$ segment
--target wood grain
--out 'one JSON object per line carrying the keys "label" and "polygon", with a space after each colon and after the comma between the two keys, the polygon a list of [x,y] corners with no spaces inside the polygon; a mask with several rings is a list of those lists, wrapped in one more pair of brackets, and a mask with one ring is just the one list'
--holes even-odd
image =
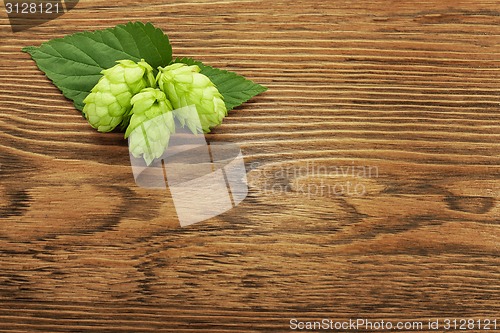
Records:
{"label": "wood grain", "polygon": [[[397,321],[454,318],[497,318],[500,311],[500,125],[500,9],[496,0],[422,1],[233,1],[120,1],[86,0],[58,19],[22,32],[12,33],[4,10],[0,16],[0,109],[0,332],[288,332],[291,317],[303,320],[365,318]],[[137,187],[132,177],[126,142],[119,133],[101,134],[94,131],[20,48],[74,32],[108,27],[131,20],[150,21],[168,33],[176,56],[190,56],[217,67],[232,70],[269,87],[268,91],[235,110],[207,139],[239,144],[245,156],[251,193],[243,203],[227,213],[187,228],[180,228],[169,193]],[[331,170],[358,170],[371,167],[377,174],[332,174]],[[361,194],[331,191],[349,183],[365,191]]]}

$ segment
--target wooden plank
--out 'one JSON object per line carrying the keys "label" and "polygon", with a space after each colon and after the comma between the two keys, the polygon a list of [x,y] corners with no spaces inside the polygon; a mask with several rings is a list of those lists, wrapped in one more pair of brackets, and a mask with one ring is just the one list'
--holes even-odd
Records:
{"label": "wooden plank", "polygon": [[[316,320],[327,318],[338,321],[360,318],[391,321],[423,321],[450,318],[498,319],[500,311],[500,226],[500,13],[497,0],[404,2],[382,1],[154,1],[150,2],[87,0],[53,22],[12,34],[5,11],[0,13],[0,109],[0,331],[5,332],[279,332],[290,331],[289,319]],[[101,134],[94,131],[20,48],[78,31],[106,28],[130,20],[150,21],[169,35],[176,55],[194,57],[216,67],[232,70],[268,87],[268,91],[235,110],[207,138],[211,141],[234,142],[242,147],[248,172],[249,196],[237,208],[189,228],[180,228],[169,192],[139,188],[133,181],[126,142],[119,133]]]}

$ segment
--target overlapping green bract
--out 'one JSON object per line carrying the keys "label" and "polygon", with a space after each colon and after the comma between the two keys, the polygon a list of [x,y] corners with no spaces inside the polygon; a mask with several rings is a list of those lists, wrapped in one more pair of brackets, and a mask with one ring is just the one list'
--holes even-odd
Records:
{"label": "overlapping green bract", "polygon": [[220,124],[227,114],[227,110],[222,96],[215,86],[208,77],[200,73],[200,68],[196,65],[189,66],[182,63],[176,63],[159,69],[158,80],[158,85],[165,93],[175,109],[177,109],[191,105],[196,105],[197,110],[202,129],[206,133],[210,132],[210,129]]}
{"label": "overlapping green bract", "polygon": [[82,111],[90,124],[100,132],[108,132],[112,130],[122,123],[124,127],[128,125],[129,112],[131,108],[131,101],[132,97],[146,87],[155,85],[155,81],[152,67],[143,60],[137,63],[131,60],[119,60],[117,65],[102,71],[103,76],[94,87],[89,95],[84,100],[85,105]]}
{"label": "overlapping green bract", "polygon": [[172,106],[162,91],[156,88],[146,88],[134,96],[131,101],[132,106],[130,123],[125,134],[125,138],[129,138],[129,149],[133,156],[137,158],[143,156],[145,162],[149,165],[153,159],[158,158],[163,154],[168,146],[170,137],[175,131],[175,124],[172,110]]}

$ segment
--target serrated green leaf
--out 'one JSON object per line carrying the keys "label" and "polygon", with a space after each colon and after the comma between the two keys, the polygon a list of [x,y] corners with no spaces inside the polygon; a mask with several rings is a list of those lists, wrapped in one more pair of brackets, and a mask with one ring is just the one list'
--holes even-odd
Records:
{"label": "serrated green leaf", "polygon": [[228,71],[219,69],[206,65],[199,61],[189,58],[178,58],[173,62],[180,62],[189,65],[198,65],[201,70],[200,72],[210,78],[224,98],[227,110],[231,110],[247,101],[251,98],[267,90],[267,88],[251,81],[235,73]]}
{"label": "serrated green leaf", "polygon": [[82,32],[51,40],[37,47],[31,46],[23,48],[23,51],[29,53],[37,65],[62,92],[66,97],[74,101],[75,107],[81,111],[84,105],[83,101],[102,75],[100,72],[115,65],[117,60],[129,59],[136,61],[143,59],[155,68],[169,64],[172,60],[172,50],[167,36],[159,29],[148,23],[135,22],[117,26],[113,28],[91,32]]}

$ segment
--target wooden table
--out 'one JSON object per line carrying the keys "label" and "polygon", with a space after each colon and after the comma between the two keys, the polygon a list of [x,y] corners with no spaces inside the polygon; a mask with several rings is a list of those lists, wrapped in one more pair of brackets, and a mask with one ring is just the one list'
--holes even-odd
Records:
{"label": "wooden table", "polygon": [[[121,1],[85,0],[60,18],[25,31],[13,33],[3,7],[1,17],[0,164],[0,332],[290,332],[293,317],[300,321],[367,319],[375,321],[422,321],[426,332],[429,320],[462,318],[497,319],[500,330],[500,202],[500,5],[497,0],[429,1],[207,1]],[[234,111],[207,137],[209,141],[234,142],[242,148],[248,173],[249,195],[238,207],[207,221],[185,228],[179,227],[171,197],[166,192],[137,187],[132,176],[127,145],[120,133],[102,134],[94,131],[20,48],[79,31],[107,28],[131,20],[150,21],[168,33],[176,56],[190,56],[214,66],[238,72],[270,89]]]}

